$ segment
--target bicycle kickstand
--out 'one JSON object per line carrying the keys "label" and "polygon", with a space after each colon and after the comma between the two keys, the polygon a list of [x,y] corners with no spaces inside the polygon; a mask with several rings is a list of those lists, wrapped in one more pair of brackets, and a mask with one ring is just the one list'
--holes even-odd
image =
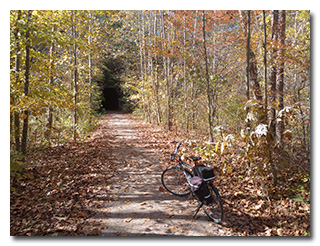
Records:
{"label": "bicycle kickstand", "polygon": [[198,207],[195,214],[194,214],[193,218],[195,218],[200,209],[203,205],[203,202],[201,202],[201,203]]}

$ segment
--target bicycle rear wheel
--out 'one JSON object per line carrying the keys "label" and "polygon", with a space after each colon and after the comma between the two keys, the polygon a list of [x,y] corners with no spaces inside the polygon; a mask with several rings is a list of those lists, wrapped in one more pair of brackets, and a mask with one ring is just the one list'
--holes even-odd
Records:
{"label": "bicycle rear wheel", "polygon": [[223,206],[222,202],[221,197],[218,191],[214,185],[210,183],[207,184],[211,193],[212,198],[213,196],[213,200],[210,204],[206,205],[204,203],[202,207],[209,218],[216,223],[218,223],[222,221],[223,217]]}
{"label": "bicycle rear wheel", "polygon": [[[166,190],[167,190],[173,194],[179,196],[185,196],[191,193],[190,192],[189,184],[185,175],[181,167],[177,166],[172,166],[168,168],[162,173],[161,180],[162,184]],[[189,176],[192,177],[192,174],[187,170],[185,170],[187,175],[191,175]]]}

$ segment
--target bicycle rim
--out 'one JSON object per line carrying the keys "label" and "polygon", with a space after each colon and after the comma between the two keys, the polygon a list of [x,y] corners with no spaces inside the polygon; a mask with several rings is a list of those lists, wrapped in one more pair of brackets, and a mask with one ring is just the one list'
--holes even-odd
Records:
{"label": "bicycle rim", "polygon": [[[167,190],[173,194],[179,196],[185,196],[191,193],[190,192],[189,184],[182,169],[178,166],[172,166],[168,168],[162,173],[161,180],[162,184],[166,190]],[[191,176],[192,176],[190,172],[188,170],[184,170]]]}
{"label": "bicycle rim", "polygon": [[203,205],[202,207],[209,218],[216,223],[218,223],[222,221],[223,217],[223,206],[222,202],[221,197],[218,191],[214,185],[210,183],[211,184],[208,184],[213,200],[210,204],[206,205]]}

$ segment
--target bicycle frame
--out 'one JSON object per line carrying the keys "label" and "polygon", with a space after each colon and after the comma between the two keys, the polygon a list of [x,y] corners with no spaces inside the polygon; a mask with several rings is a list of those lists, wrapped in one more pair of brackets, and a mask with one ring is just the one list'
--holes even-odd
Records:
{"label": "bicycle frame", "polygon": [[[192,177],[188,177],[187,173],[186,172],[184,167],[182,166],[185,166],[191,169],[192,170],[192,174],[195,175],[194,167],[187,163],[181,160],[181,154],[180,156],[177,152],[181,144],[181,142],[175,142],[178,143],[178,144],[175,149],[173,153],[171,153],[170,161],[176,161],[181,169],[183,170],[184,174],[188,181]],[[204,179],[204,183],[205,182],[213,183],[214,177],[209,179]],[[178,156],[178,159],[175,158],[175,156]],[[196,166],[196,163],[195,164]]]}
{"label": "bicycle frame", "polygon": [[179,167],[182,169],[187,180],[189,181],[192,177],[189,177],[189,174],[184,170],[186,170],[184,166],[185,166],[191,169],[192,171],[193,176],[194,174],[194,170],[192,166],[187,163],[183,162],[180,158],[179,160],[177,160]]}
{"label": "bicycle frame", "polygon": [[[200,208],[203,208],[208,217],[214,222],[219,223],[223,218],[223,207],[221,197],[218,191],[213,183],[214,175],[207,175],[209,178],[202,180],[206,184],[210,190],[210,196],[212,196],[212,200],[213,201],[209,200],[208,204],[205,204],[208,200],[199,199],[196,193],[191,190],[186,190],[187,186],[184,182],[176,184],[170,184],[170,177],[178,177],[174,175],[178,173],[179,177],[178,182],[180,182],[182,175],[180,169],[182,170],[187,181],[190,185],[190,179],[194,177],[198,172],[197,168],[198,162],[201,158],[192,156],[189,157],[195,162],[193,166],[185,162],[181,159],[181,155],[177,153],[180,146],[182,142],[177,142],[173,141],[177,144],[174,151],[170,156],[170,161],[175,161],[177,164],[168,168],[164,170],[161,176],[161,181],[164,187],[170,192],[175,195],[180,196],[185,196],[191,193],[196,200],[200,203],[194,216],[196,216]],[[177,184],[179,188],[175,190]],[[167,180],[169,185],[168,187],[166,179]],[[171,170],[177,170],[172,172]]]}

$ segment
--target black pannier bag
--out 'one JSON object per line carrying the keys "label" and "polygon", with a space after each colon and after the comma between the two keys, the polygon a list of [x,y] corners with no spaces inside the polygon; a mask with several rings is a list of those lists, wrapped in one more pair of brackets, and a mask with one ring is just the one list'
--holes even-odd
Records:
{"label": "black pannier bag", "polygon": [[214,179],[214,172],[213,168],[203,165],[198,165],[196,166],[195,167],[195,174],[200,177],[204,179]]}
{"label": "black pannier bag", "polygon": [[190,187],[192,192],[196,195],[200,202],[201,202],[206,205],[207,205],[213,201],[210,191],[206,182],[204,182],[202,178],[198,176],[195,176],[189,180]]}

